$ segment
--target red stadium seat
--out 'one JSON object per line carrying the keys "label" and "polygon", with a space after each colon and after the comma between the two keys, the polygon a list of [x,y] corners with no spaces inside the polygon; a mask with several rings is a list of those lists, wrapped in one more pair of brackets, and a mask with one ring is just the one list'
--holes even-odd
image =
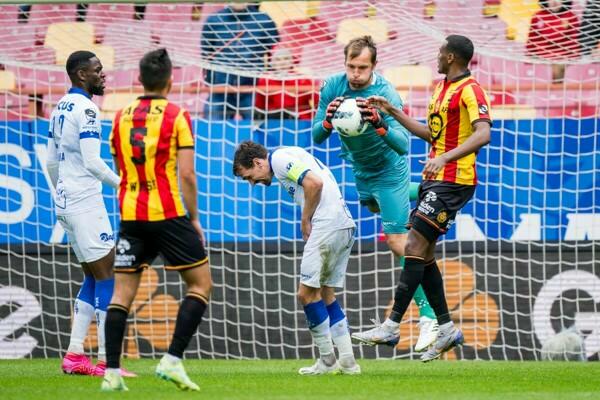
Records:
{"label": "red stadium seat", "polygon": [[554,107],[548,109],[547,117],[553,117],[557,118],[561,117],[574,118],[586,118],[599,117],[600,109],[596,106],[581,104],[578,104],[565,107]]}
{"label": "red stadium seat", "polygon": [[30,48],[35,45],[36,39],[35,30],[25,24],[9,24],[0,26],[0,54],[11,57],[16,57],[23,48]]}
{"label": "red stadium seat", "polygon": [[307,18],[309,19],[289,20],[284,22],[281,31],[281,44],[287,47],[297,48],[299,49],[305,45],[315,43],[321,43],[325,41],[329,41],[333,39],[334,35],[330,29],[327,21],[316,18]]}
{"label": "red stadium seat", "polygon": [[202,28],[202,26],[199,22],[195,21],[193,22],[187,23],[182,26],[174,26],[167,24],[162,24],[158,25],[158,29],[153,31],[153,35],[156,35],[160,45],[166,47],[168,51],[174,55],[187,58],[200,58],[200,43]]}
{"label": "red stadium seat", "polygon": [[155,4],[151,3],[146,6],[145,15],[145,20],[151,22],[187,22],[192,20],[192,12],[193,4]]}
{"label": "red stadium seat", "polygon": [[600,64],[589,64],[587,65],[571,65],[566,68],[565,77],[565,81],[570,82],[595,82],[600,79]]}

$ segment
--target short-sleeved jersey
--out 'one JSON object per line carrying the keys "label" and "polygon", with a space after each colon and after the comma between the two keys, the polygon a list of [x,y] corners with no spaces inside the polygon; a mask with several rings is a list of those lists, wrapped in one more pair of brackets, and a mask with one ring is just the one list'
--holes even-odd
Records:
{"label": "short-sleeved jersey", "polygon": [[[367,179],[380,176],[390,171],[397,177],[398,169],[403,170],[408,174],[408,162],[406,154],[400,155],[385,142],[383,138],[376,133],[374,128],[369,124],[367,129],[363,134],[353,137],[340,136],[342,147],[341,157],[352,163],[353,170],[356,177]],[[328,104],[337,97],[342,96],[353,98],[359,97],[366,98],[373,95],[384,96],[395,106],[401,109],[403,105],[402,101],[395,89],[387,80],[377,73],[373,74],[372,83],[366,88],[359,90],[351,89],[345,73],[340,73],[327,78],[323,83],[321,88],[319,105],[315,119],[315,123],[320,125],[324,119]],[[394,130],[405,135],[407,143],[409,135],[407,130],[389,115],[382,114],[388,124],[390,130]]]}
{"label": "short-sleeved jersey", "polygon": [[102,196],[102,183],[85,168],[80,146],[80,140],[91,138],[99,141],[101,137],[101,127],[98,108],[85,91],[78,88],[72,88],[66,95],[61,98],[51,114],[49,122],[49,138],[53,139],[59,163],[58,176],[54,197],[57,215],[72,215],[79,214],[99,206],[104,207]]}
{"label": "short-sleeved jersey", "polygon": [[111,152],[117,161],[121,179],[119,194],[120,213],[122,221],[158,221],[187,215],[180,194],[177,170],[177,149],[194,147],[194,137],[189,115],[186,111],[162,97],[142,96],[116,114],[110,139]]}
{"label": "short-sleeved jersey", "polygon": [[302,183],[306,175],[310,171],[322,179],[323,185],[320,201],[312,219],[312,231],[333,231],[341,229],[352,228],[356,226],[342,196],[337,183],[331,171],[312,155],[300,147],[282,147],[269,154],[269,160],[273,173],[297,204],[304,208],[305,199]]}
{"label": "short-sleeved jersey", "polygon": [[[490,116],[490,105],[488,97],[477,81],[468,73],[450,81],[445,80],[438,83],[435,89],[429,104],[427,120],[431,133],[432,145],[428,158],[435,158],[455,148],[465,142],[473,134],[473,123],[480,121],[492,122]],[[459,159],[448,163],[437,175],[433,180],[452,182],[465,185],[476,185],[477,181],[476,168],[476,152]]]}

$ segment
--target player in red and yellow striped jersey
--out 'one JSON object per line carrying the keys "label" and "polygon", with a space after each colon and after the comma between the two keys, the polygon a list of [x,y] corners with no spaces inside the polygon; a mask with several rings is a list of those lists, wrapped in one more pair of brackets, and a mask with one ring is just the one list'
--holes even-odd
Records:
{"label": "player in red and yellow striped jersey", "polygon": [[423,181],[419,189],[419,200],[411,215],[411,225],[405,249],[406,263],[396,290],[393,308],[389,318],[380,326],[368,331],[355,334],[365,339],[384,337],[391,332],[395,332],[419,284],[423,287],[430,304],[435,311],[440,330],[436,342],[420,358],[425,362],[438,358],[443,353],[463,343],[464,339],[461,331],[452,324],[444,293],[443,280],[435,259],[434,251],[438,237],[445,232],[457,213],[473,196],[477,179],[475,162],[478,149],[490,142],[491,121],[489,100],[477,81],[471,77],[468,65],[474,53],[473,43],[466,37],[458,35],[449,35],[440,49],[438,56],[438,72],[446,75],[445,79],[436,86],[428,109],[427,124],[423,124],[407,116],[402,110],[395,107],[385,98],[378,96],[369,98],[367,106],[374,106],[391,115],[412,133],[431,144],[431,150],[423,171]]}
{"label": "player in red and yellow striped jersey", "polygon": [[142,272],[159,254],[165,263],[165,268],[178,270],[187,286],[187,293],[179,308],[173,337],[167,353],[163,357],[155,371],[160,378],[174,382],[181,390],[198,390],[198,386],[188,378],[182,363],[183,353],[198,326],[207,307],[212,285],[211,276],[204,244],[203,232],[198,219],[194,140],[189,114],[166,99],[171,87],[172,65],[166,49],[159,49],[146,54],[140,61],[140,80],[144,87],[144,94],[116,115],[110,140],[112,152],[121,177],[119,196],[121,219],[115,264],[115,286],[105,325],[107,354],[107,367],[101,389],[107,391],[122,391],[127,389],[119,372],[121,349],[129,309],[138,289]]}

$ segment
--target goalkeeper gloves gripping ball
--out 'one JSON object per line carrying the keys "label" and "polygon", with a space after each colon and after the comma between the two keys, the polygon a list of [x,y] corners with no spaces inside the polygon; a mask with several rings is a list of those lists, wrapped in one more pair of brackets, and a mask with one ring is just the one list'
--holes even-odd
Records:
{"label": "goalkeeper gloves gripping ball", "polygon": [[331,131],[333,128],[332,120],[335,113],[344,100],[345,99],[343,96],[339,96],[329,103],[326,109],[326,114],[325,118],[322,123],[323,128],[327,130],[327,131]]}
{"label": "goalkeeper gloves gripping ball", "polygon": [[368,106],[366,100],[364,99],[357,98],[357,105],[361,113],[363,121],[369,122],[374,128],[376,133],[380,136],[385,136],[388,131],[388,124],[378,111],[378,110],[373,107]]}

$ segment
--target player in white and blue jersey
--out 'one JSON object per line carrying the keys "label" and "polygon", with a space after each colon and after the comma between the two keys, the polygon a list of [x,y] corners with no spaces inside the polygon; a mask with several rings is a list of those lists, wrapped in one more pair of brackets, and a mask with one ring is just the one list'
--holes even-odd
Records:
{"label": "player in white and blue jersey", "polygon": [[[347,319],[343,310],[335,297],[335,288],[343,287],[347,265],[353,243],[356,226],[342,196],[337,183],[330,170],[317,159],[300,147],[281,147],[270,153],[262,145],[249,141],[240,144],[235,153],[233,167],[233,173],[254,185],[260,183],[269,186],[274,176],[280,181],[283,187],[302,209],[301,231],[306,242],[301,264],[301,277],[298,292],[299,299],[303,306],[309,329],[315,343],[319,349],[320,357],[314,365],[299,369],[301,375],[317,375],[330,373],[359,374],[361,370],[354,357]],[[338,350],[339,362],[335,355],[334,343]]]}
{"label": "player in white and blue jersey", "polygon": [[[76,51],[69,56],[65,66],[73,87],[62,97],[52,112],[49,123],[47,170],[54,187],[55,212],[60,223],[68,235],[69,241],[84,272],[84,280],[74,304],[74,315],[69,346],[61,367],[65,373],[86,375],[103,376],[106,364],[104,326],[107,308],[113,293],[114,280],[112,270],[114,258],[114,241],[113,232],[102,196],[102,183],[115,188],[119,187],[120,179],[100,157],[101,124],[98,107],[91,100],[93,95],[104,95],[105,78],[100,60],[90,51]],[[83,344],[90,324],[95,315],[98,328],[98,362],[95,367],[85,355]]]}

